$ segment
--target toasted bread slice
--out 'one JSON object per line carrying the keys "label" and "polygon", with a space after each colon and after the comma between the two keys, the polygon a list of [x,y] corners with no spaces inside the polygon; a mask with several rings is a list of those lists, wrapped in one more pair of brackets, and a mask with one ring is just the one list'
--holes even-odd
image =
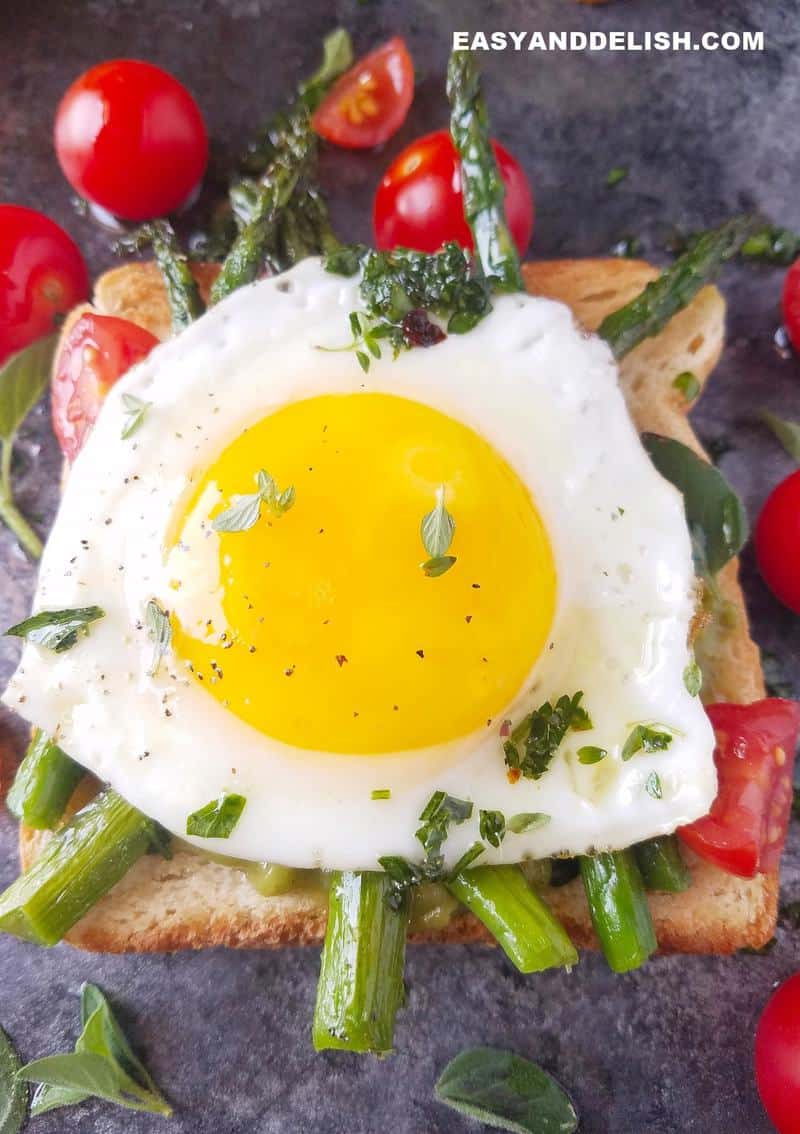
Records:
{"label": "toasted bread slice", "polygon": [[[269,898],[261,897],[239,871],[210,861],[191,851],[181,850],[170,860],[148,855],[69,933],[68,940],[80,948],[110,952],[171,950],[217,946],[266,947],[317,942],[323,939],[326,915],[324,894],[308,890]],[[719,358],[724,340],[724,301],[716,288],[708,287],[660,335],[642,344],[621,362],[620,379],[629,409],[638,428],[674,437],[703,453],[688,421],[686,401],[671,383],[678,373],[690,369],[703,384]],[[688,854],[694,886],[680,895],[654,895],[650,898],[660,949],[666,952],[728,953],[744,946],[760,947],[773,933],[777,910],[778,873],[742,881]],[[542,262],[525,265],[524,276],[529,291],[565,302],[586,329],[595,330],[605,316],[635,296],[658,271],[646,263],[619,259]],[[732,628],[705,631],[697,645],[706,674],[705,698],[745,703],[765,695],[758,650],[750,638],[736,562],[721,572],[720,587],[739,613]],[[98,312],[130,318],[163,339],[171,333],[169,311],[159,272],[153,263],[129,264],[106,273],[97,281],[94,300]],[[546,890],[546,898],[579,946],[597,946],[580,881],[559,888]],[[491,940],[485,928],[468,913],[457,913],[445,929],[415,934],[413,939],[458,942]],[[20,837],[23,868],[34,860],[49,835],[22,827]],[[210,285],[215,268],[200,265],[196,272],[203,291]]]}

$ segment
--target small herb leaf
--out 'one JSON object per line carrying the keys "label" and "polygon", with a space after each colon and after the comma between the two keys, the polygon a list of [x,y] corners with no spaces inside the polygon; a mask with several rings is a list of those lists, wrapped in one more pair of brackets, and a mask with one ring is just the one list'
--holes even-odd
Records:
{"label": "small herb leaf", "polygon": [[58,335],[52,335],[35,342],[9,358],[0,368],[0,440],[8,444],[12,442],[20,426],[44,392],[49,381],[51,364]]}
{"label": "small herb leaf", "polygon": [[552,820],[549,814],[536,812],[530,813],[521,812],[512,816],[507,821],[507,830],[515,834],[519,834],[526,833],[546,825]]}
{"label": "small herb leaf", "polygon": [[154,647],[152,661],[146,675],[153,677],[157,675],[162,659],[170,648],[172,636],[172,630],[169,612],[163,609],[155,599],[150,599],[147,604],[145,615],[145,622],[148,635]]}
{"label": "small herb leaf", "polygon": [[758,417],[770,428],[789,454],[795,461],[800,462],[800,422],[783,419],[766,410],[761,410]]}
{"label": "small herb leaf", "polygon": [[676,376],[672,383],[673,388],[680,392],[687,402],[693,402],[697,397],[700,392],[701,386],[699,380],[693,372],[689,371],[683,371]]}
{"label": "small herb leaf", "polygon": [[121,433],[121,439],[128,439],[139,429],[143,422],[146,414],[152,403],[144,401],[129,393],[122,394],[123,409],[126,415],[126,420]]}
{"label": "small herb leaf", "polygon": [[697,662],[693,659],[685,668],[683,672],[683,679],[685,687],[691,696],[695,697],[699,695],[702,687],[702,672]]}
{"label": "small herb leaf", "polygon": [[260,493],[241,495],[235,503],[214,517],[211,525],[213,530],[219,532],[240,532],[248,530],[256,524],[260,516],[262,501],[262,497]]}
{"label": "small herb leaf", "polygon": [[657,772],[653,771],[648,776],[645,783],[645,789],[650,796],[655,799],[661,799],[663,795],[661,780]]}
{"label": "small herb leaf", "polygon": [[223,793],[218,799],[210,801],[207,805],[188,816],[186,830],[188,835],[206,838],[228,838],[236,827],[246,804],[246,799],[241,795],[233,793]]}
{"label": "small herb leaf", "polygon": [[22,1079],[18,1078],[20,1067],[20,1061],[16,1051],[7,1035],[0,1028],[0,1134],[18,1134],[25,1122],[28,1099],[28,1091]]}
{"label": "small herb leaf", "polygon": [[634,727],[623,745],[621,756],[623,761],[627,761],[640,751],[649,753],[666,750],[671,743],[673,738],[671,733],[662,728],[656,728],[639,724]]}
{"label": "small herb leaf", "polygon": [[70,649],[77,643],[79,636],[85,636],[91,623],[105,616],[104,610],[97,606],[48,611],[41,611],[4,631],[6,635],[21,637],[27,641],[60,653]]}
{"label": "small herb leaf", "polygon": [[503,813],[498,810],[487,810],[481,809],[479,813],[479,827],[481,838],[485,839],[491,846],[498,848],[505,836],[506,830],[506,822]]}
{"label": "small herb leaf", "polygon": [[606,749],[596,746],[587,745],[578,748],[577,753],[578,759],[581,764],[590,765],[597,763],[604,759],[608,754]]}
{"label": "small herb leaf", "polygon": [[510,1052],[494,1048],[480,1047],[462,1052],[446,1066],[435,1087],[436,1098],[460,1112],[495,1128],[518,1134],[572,1134],[578,1128],[578,1118],[570,1099],[556,1081],[535,1064]]}
{"label": "small herb leaf", "polygon": [[422,570],[426,577],[433,578],[441,576],[452,568],[456,561],[456,556],[448,555],[429,559],[422,564]]}
{"label": "small herb leaf", "polygon": [[424,548],[431,559],[439,559],[445,556],[449,549],[453,539],[455,530],[455,521],[444,505],[445,485],[440,485],[436,492],[436,504],[433,510],[425,515],[421,523],[421,537]]}

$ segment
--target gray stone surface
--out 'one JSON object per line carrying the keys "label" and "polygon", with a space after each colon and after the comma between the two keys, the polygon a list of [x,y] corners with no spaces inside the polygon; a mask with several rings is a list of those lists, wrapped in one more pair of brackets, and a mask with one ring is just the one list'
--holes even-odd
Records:
{"label": "gray stone surface", "polygon": [[[441,3],[430,0],[282,4],[261,0],[28,0],[0,5],[0,197],[44,209],[69,227],[98,271],[111,262],[107,239],[90,223],[74,216],[49,143],[53,112],[61,92],[78,72],[101,58],[130,54],[163,63],[189,84],[201,102],[215,140],[215,166],[220,172],[256,122],[315,61],[319,39],[337,20],[347,23],[361,48],[397,31],[407,36],[419,71],[419,92],[407,124],[382,155],[326,154],[322,171],[343,234],[368,239],[371,193],[384,164],[408,139],[444,121],[443,71],[452,29],[765,29],[765,54],[496,55],[485,61],[496,133],[522,158],[536,188],[539,215],[533,249],[538,256],[598,254],[627,232],[642,236],[648,254],[658,256],[662,234],[673,223],[693,229],[755,202],[788,224],[800,225],[797,191],[798,4],[777,0],[722,0],[715,2],[624,0],[596,10],[561,0]],[[658,959],[634,976],[613,978],[598,958],[586,956],[575,973],[522,978],[489,948],[415,948],[408,961],[408,1003],[397,1032],[398,1055],[386,1062],[313,1054],[308,1037],[318,959],[316,951],[98,958],[59,947],[49,953],[8,940],[0,942],[0,1018],[27,1059],[63,1048],[75,1037],[78,984],[95,979],[114,996],[133,1038],[178,1109],[170,1129],[191,1134],[314,1132],[318,1134],[430,1134],[476,1129],[432,1101],[432,1085],[445,1062],[465,1045],[502,1044],[539,1060],[568,1086],[580,1108],[585,1132],[767,1132],[752,1078],[752,1037],[756,1018],[773,985],[798,967],[798,936],[781,927],[776,948],[766,957]],[[759,405],[800,418],[800,363],[780,358],[770,342],[778,321],[780,270],[734,267],[724,281],[731,308],[729,345],[714,384],[694,416],[703,436],[732,444],[721,465],[747,498],[751,514],[791,463],[753,419]],[[42,409],[25,430],[17,461],[22,502],[46,530],[56,503],[57,452]],[[798,691],[800,622],[769,598],[747,552],[743,570],[757,639],[784,659]],[[40,1134],[161,1131],[163,1121],[92,1104],[35,1121]],[[5,626],[28,611],[34,572],[0,531],[0,622]],[[16,874],[13,826],[5,815],[0,820],[0,884]],[[800,897],[797,832],[784,869],[785,896]],[[630,177],[612,192],[604,188],[605,173],[618,163],[630,166]],[[0,640],[0,678],[6,676],[15,658],[15,644]],[[20,736],[5,718],[2,732]]]}

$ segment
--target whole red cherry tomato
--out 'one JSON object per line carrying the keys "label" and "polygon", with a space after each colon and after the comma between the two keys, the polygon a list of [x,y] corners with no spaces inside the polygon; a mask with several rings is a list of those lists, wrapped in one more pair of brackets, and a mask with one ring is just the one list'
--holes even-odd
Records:
{"label": "whole red cherry tomato", "polygon": [[[440,130],[420,138],[407,147],[390,165],[378,188],[373,205],[373,221],[376,244],[381,250],[401,246],[434,253],[446,242],[455,241],[465,248],[473,249],[472,237],[464,217],[459,161],[448,131]],[[521,255],[525,253],[533,231],[534,207],[531,187],[519,163],[503,146],[494,140],[493,146],[506,191],[505,210],[512,237]]]}
{"label": "whole red cherry tomato", "polygon": [[147,356],[159,340],[148,331],[125,319],[85,312],[77,321],[63,344],[54,369],[51,391],[51,401],[53,428],[64,456],[71,462],[76,458],[97,418],[108,390],[132,366]]}
{"label": "whole red cherry tomato", "polygon": [[790,339],[795,350],[800,352],[800,258],[789,269],[785,278],[782,299],[783,320]]}
{"label": "whole red cherry tomato", "polygon": [[28,208],[0,204],[0,365],[8,357],[56,328],[58,316],[86,298],[89,287],[88,273],[77,245],[58,225],[42,214]]}
{"label": "whole red cherry tomato", "polygon": [[395,37],[368,54],[337,80],[312,117],[313,127],[320,136],[337,145],[347,148],[371,148],[388,140],[404,122],[413,99],[414,87],[413,64],[403,39]]}
{"label": "whole red cherry tomato", "polygon": [[796,613],[800,613],[800,469],[787,477],[773,490],[763,507],[756,526],[755,543],[757,559],[760,571],[767,584],[779,600]]}
{"label": "whole red cherry tomato", "polygon": [[758,1024],[755,1045],[755,1066],[758,1089],[766,1111],[780,1134],[800,1134],[800,972],[780,985],[770,998]]}
{"label": "whole red cherry tomato", "polygon": [[101,63],[80,76],[66,92],[57,111],[54,134],[57,157],[66,178],[79,194],[122,219],[139,221],[170,213],[185,203],[202,178],[207,163],[208,141],[205,124],[196,102],[186,88],[168,72],[147,62],[121,59]]}

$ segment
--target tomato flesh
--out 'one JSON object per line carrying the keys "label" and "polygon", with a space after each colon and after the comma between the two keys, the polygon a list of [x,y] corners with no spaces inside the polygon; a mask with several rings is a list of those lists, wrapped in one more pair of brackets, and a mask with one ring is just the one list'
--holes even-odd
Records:
{"label": "tomato flesh", "polygon": [[778,987],[769,1000],[757,1027],[755,1046],[755,1065],[758,1090],[767,1113],[780,1134],[800,1134],[800,973],[797,973]]}
{"label": "tomato flesh", "polygon": [[778,599],[796,613],[800,613],[800,469],[781,482],[771,493],[761,511],[755,531],[755,546],[758,565],[763,578]]}
{"label": "tomato flesh", "polygon": [[[460,166],[455,148],[448,132],[441,130],[417,139],[391,163],[378,188],[373,205],[373,221],[376,245],[382,250],[402,246],[426,252],[437,252],[447,241],[454,241],[468,249],[473,249],[472,237],[464,216]],[[534,205],[531,187],[518,161],[497,141],[492,142],[499,169],[506,190],[505,211],[511,233],[520,255],[524,254],[532,235],[534,219]]]}
{"label": "tomato flesh", "polygon": [[783,320],[790,339],[795,350],[800,352],[800,260],[798,260],[788,269],[784,282],[782,301]]}
{"label": "tomato flesh", "polygon": [[86,298],[89,287],[87,270],[76,244],[58,225],[42,214],[28,208],[0,204],[0,366],[9,356],[56,329],[58,316]]}
{"label": "tomato flesh", "polygon": [[71,462],[75,460],[96,420],[108,390],[132,366],[147,356],[159,340],[148,331],[125,319],[86,313],[77,320],[60,351],[54,371],[51,390],[51,401],[53,428],[64,456]]}
{"label": "tomato flesh", "polygon": [[403,40],[399,37],[394,37],[364,57],[338,79],[312,117],[312,125],[320,136],[339,146],[356,149],[375,147],[388,140],[404,122],[413,99],[414,87],[413,63]]}
{"label": "tomato flesh", "polygon": [[137,222],[170,213],[185,203],[202,178],[207,163],[208,143],[206,128],[198,106],[186,88],[169,73],[149,63],[133,60],[113,60],[97,65],[79,77],[66,92],[57,111],[54,134],[56,151],[63,173],[76,192],[119,217]]}
{"label": "tomato flesh", "polygon": [[792,801],[792,776],[800,726],[800,705],[793,701],[771,698],[745,705],[721,704],[706,706],[716,735],[715,762],[719,780],[717,796],[708,815],[678,830],[680,838],[700,856],[730,873],[747,878],[776,869],[785,843]]}

